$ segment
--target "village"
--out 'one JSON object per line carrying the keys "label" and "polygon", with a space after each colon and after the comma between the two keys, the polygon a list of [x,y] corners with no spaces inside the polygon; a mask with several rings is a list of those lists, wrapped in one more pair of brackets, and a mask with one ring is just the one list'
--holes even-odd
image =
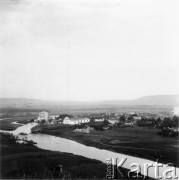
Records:
{"label": "village", "polygon": [[129,127],[153,127],[162,129],[162,134],[168,136],[174,136],[178,135],[179,130],[178,125],[179,117],[177,113],[176,112],[177,109],[175,107],[173,112],[162,112],[158,114],[145,112],[117,113],[96,113],[78,114],[72,115],[70,114],[52,115],[45,111],[40,112],[38,117],[36,119],[32,119],[29,121],[34,122],[32,121],[45,125],[51,125],[55,126],[55,124],[68,126],[69,125],[77,127],[74,131],[77,132],[84,132],[88,133],[93,130],[106,130],[112,127],[117,126],[122,128]]}
{"label": "village", "polygon": [[173,162],[178,165],[178,160],[175,155],[176,153],[176,148],[173,148],[172,151],[165,151],[164,146],[173,147],[177,144],[179,131],[178,125],[179,119],[177,108],[174,108],[173,111],[162,111],[157,113],[151,112],[131,112],[123,113],[119,112],[111,113],[70,113],[55,115],[50,114],[50,111],[44,111],[40,112],[37,118],[30,121],[34,122],[35,121],[38,125],[32,128],[32,134],[40,134],[49,135],[62,138],[72,140],[85,145],[95,147],[101,149],[111,150],[115,152],[121,153],[143,158],[151,159],[155,161],[157,159],[161,162],[165,162],[169,161]]}

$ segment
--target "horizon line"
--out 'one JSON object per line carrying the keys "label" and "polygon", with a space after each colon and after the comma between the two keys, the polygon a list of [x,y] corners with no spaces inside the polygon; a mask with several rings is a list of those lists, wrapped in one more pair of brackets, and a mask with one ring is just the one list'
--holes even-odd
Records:
{"label": "horizon line", "polygon": [[43,98],[45,99],[40,98],[42,99],[36,98],[20,97],[0,97],[0,99],[23,99],[36,100],[49,101],[53,101],[60,102],[58,101],[65,102],[98,102],[113,101],[129,101],[134,100],[145,97],[149,97],[160,96],[179,96],[179,94],[160,94],[156,95],[146,95],[134,98],[126,99],[112,99],[96,100],[91,100],[93,101],[89,100],[68,100],[52,99],[47,99]]}

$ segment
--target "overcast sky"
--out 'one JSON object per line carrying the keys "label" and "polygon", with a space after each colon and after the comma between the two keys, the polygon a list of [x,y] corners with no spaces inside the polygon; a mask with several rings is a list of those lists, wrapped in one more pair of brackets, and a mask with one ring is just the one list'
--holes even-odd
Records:
{"label": "overcast sky", "polygon": [[89,101],[102,100],[132,99],[146,95],[171,94],[178,94],[179,90],[179,16],[179,0],[0,0],[0,97],[19,97],[45,99]]}

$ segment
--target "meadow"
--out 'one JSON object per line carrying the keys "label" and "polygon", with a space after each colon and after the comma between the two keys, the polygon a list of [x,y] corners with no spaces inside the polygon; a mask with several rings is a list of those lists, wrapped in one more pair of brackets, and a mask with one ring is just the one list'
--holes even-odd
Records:
{"label": "meadow", "polygon": [[113,127],[107,130],[101,131],[103,130],[94,130],[89,133],[75,132],[73,126],[67,125],[66,126],[62,125],[40,125],[32,129],[35,133],[39,132],[41,133],[48,134],[74,140],[78,142],[89,146],[93,146],[101,149],[105,149],[117,152],[148,159],[164,163],[174,163],[179,168],[179,160],[178,156],[179,140],[178,136],[174,137],[164,137],[160,135],[161,129],[154,127],[137,127],[139,126],[131,127]]}

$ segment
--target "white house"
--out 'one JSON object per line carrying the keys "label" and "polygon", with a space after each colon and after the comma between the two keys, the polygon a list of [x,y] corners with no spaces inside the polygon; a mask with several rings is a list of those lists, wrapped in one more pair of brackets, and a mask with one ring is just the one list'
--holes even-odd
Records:
{"label": "white house", "polygon": [[133,122],[127,121],[129,122],[125,122],[124,125],[128,127],[132,127],[134,125]]}
{"label": "white house", "polygon": [[135,124],[143,118],[139,116],[133,116],[133,121]]}
{"label": "white house", "polygon": [[85,117],[86,118],[73,118],[65,117],[63,121],[63,124],[68,124],[72,125],[84,123],[89,123],[90,121],[90,119]]}
{"label": "white house", "polygon": [[109,123],[114,125],[115,124],[119,123],[119,120],[115,119],[108,119],[108,121]]}
{"label": "white house", "polygon": [[104,118],[99,118],[101,119],[96,119],[93,121],[98,122],[104,122]]}
{"label": "white house", "polygon": [[179,107],[174,107],[173,110],[173,114],[177,116],[179,116]]}
{"label": "white house", "polygon": [[48,112],[44,111],[42,111],[41,113],[40,111],[37,121],[42,121],[43,120],[47,121],[48,119]]}

